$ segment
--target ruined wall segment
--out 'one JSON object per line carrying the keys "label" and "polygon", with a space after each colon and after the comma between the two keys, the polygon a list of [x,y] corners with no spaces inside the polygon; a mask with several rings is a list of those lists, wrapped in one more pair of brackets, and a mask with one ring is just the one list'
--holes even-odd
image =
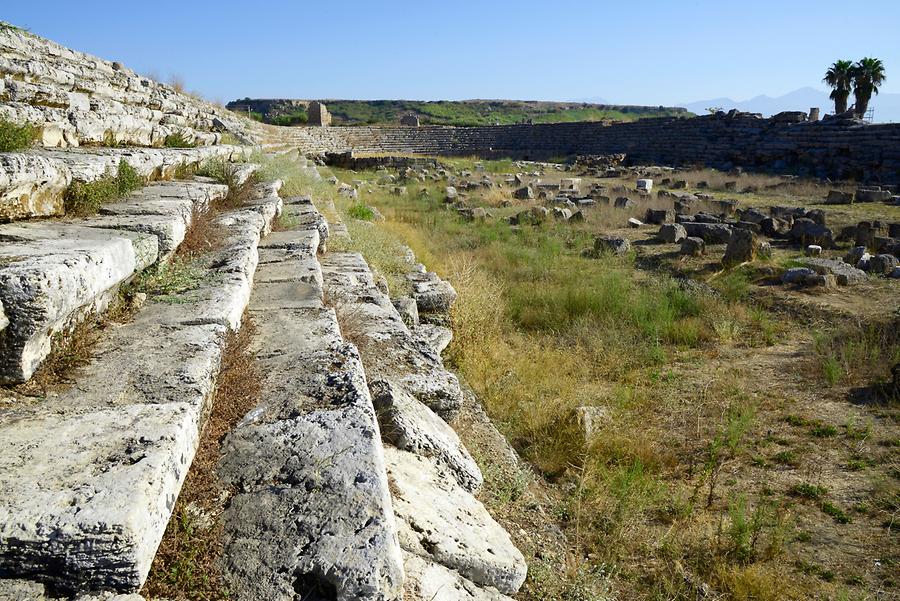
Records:
{"label": "ruined wall segment", "polygon": [[247,122],[225,109],[142,76],[116,62],[108,61],[69,49],[54,42],[12,27],[0,27],[0,118],[19,123],[30,123],[41,128],[40,143],[46,147],[124,144],[142,146],[162,146],[168,136],[178,134],[187,143],[201,145],[218,144],[222,132],[232,132],[238,139],[251,140]]}
{"label": "ruined wall segment", "polygon": [[295,142],[308,152],[400,152],[445,155],[478,155],[488,157],[504,156],[539,160],[568,155],[626,153],[632,162],[680,165],[702,165],[725,169],[739,166],[749,170],[781,172],[837,179],[849,178],[890,183],[900,183],[900,124],[868,124],[836,119],[787,123],[746,114],[722,114],[685,119],[674,118],[646,119],[628,123],[605,124],[592,122],[472,127],[336,127],[319,131],[301,130],[294,135]]}

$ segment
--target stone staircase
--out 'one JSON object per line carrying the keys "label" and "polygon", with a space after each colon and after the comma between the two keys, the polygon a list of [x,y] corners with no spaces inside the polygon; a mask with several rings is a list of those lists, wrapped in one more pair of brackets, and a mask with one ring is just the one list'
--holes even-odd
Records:
{"label": "stone staircase", "polygon": [[[109,324],[93,351],[91,360],[75,372],[73,385],[63,386],[42,398],[13,394],[0,407],[0,438],[6,450],[0,462],[0,576],[39,581],[55,593],[68,594],[97,590],[136,591],[145,579],[191,461],[215,383],[227,331],[237,329],[249,298],[257,261],[257,245],[281,209],[276,186],[258,186],[254,200],[214,218],[224,237],[220,246],[201,259],[202,280],[189,292],[146,303],[128,324]],[[4,260],[0,268],[0,292],[8,324],[1,332],[3,377],[8,382],[27,381],[55,344],[55,336],[85,316],[101,313],[116,299],[118,288],[146,267],[167,259],[182,240],[192,217],[226,195],[227,187],[201,182],[160,182],[104,209],[105,215],[83,220],[17,222],[0,226]]]}
{"label": "stone staircase", "polygon": [[[264,127],[106,61],[68,49],[29,33],[2,25],[0,35],[0,118],[39,128],[38,147],[0,154],[0,445],[0,600],[64,599],[138,601],[210,417],[228,341],[249,315],[255,327],[250,349],[262,376],[260,401],[222,440],[215,475],[228,499],[220,519],[222,552],[218,567],[233,599],[501,600],[518,590],[526,576],[525,560],[477,498],[483,474],[448,422],[460,409],[462,394],[456,377],[444,368],[440,354],[452,335],[445,325],[454,290],[410,257],[410,298],[390,299],[359,254],[326,252],[329,234],[348,235],[342,223],[330,227],[309,197],[280,198],[281,182],[249,183],[256,166],[244,163],[257,147],[221,145],[223,131],[237,138],[317,150],[342,143],[323,130]],[[127,164],[147,185],[82,217],[67,213],[66,198],[73,187],[106,182],[124,168]],[[190,257],[189,284],[155,294],[132,293],[135,283],[179,266]],[[203,222],[216,230],[216,242],[206,252],[184,256],[184,243]],[[79,336],[93,340],[63,376],[48,370]],[[227,164],[229,186],[190,173],[213,160]],[[319,177],[298,154],[296,168]],[[168,148],[172,135],[192,147]],[[284,212],[288,218],[273,232],[273,223]]]}
{"label": "stone staircase", "polygon": [[[88,217],[19,220],[0,225],[0,303],[0,369],[6,386],[0,406],[0,517],[0,599],[102,598],[141,590],[196,451],[212,399],[228,332],[238,330],[247,311],[256,325],[252,349],[263,377],[261,400],[224,439],[216,476],[231,495],[223,516],[221,571],[233,599],[504,599],[523,583],[527,565],[506,534],[474,496],[483,482],[479,469],[447,422],[459,409],[461,394],[456,378],[443,367],[432,324],[406,323],[358,253],[327,253],[328,225],[309,197],[278,198],[279,182],[255,185],[249,201],[214,216],[223,241],[199,260],[202,276],[190,290],[148,299],[128,322],[108,322],[101,332],[87,362],[38,397],[16,385],[28,381],[76,323],[118,306],[121,290],[140,272],[170,262],[198,214],[211,209],[229,193],[227,186],[196,179],[155,182]],[[415,303],[424,315],[447,310],[455,295],[453,288],[411,261],[409,277]],[[234,182],[242,185],[254,167],[233,166]],[[274,219],[284,211],[292,229],[271,232]],[[91,154],[120,159],[126,151],[110,149]],[[52,159],[74,166],[84,157],[57,156]],[[162,165],[176,160],[161,150]]]}

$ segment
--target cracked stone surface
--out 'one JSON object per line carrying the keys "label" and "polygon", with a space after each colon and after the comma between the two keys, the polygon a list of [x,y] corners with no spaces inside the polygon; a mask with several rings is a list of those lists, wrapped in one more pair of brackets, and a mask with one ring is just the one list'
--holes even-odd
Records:
{"label": "cracked stone surface", "polygon": [[110,231],[66,223],[13,223],[0,226],[0,259],[0,298],[9,324],[0,335],[0,381],[11,383],[26,381],[50,351],[52,337],[87,313],[104,310],[120,284],[156,261],[158,254],[158,240],[156,236],[124,231]]}
{"label": "cracked stone surface", "polygon": [[[8,517],[0,522],[0,570],[6,575],[42,582],[64,592],[102,591],[133,592],[143,585],[197,446],[201,425],[208,412],[228,328],[238,325],[229,316],[242,314],[252,280],[260,232],[267,231],[281,201],[275,199],[222,215],[227,231],[225,242],[208,267],[210,282],[224,275],[247,280],[242,287],[217,286],[220,296],[209,298],[188,291],[169,301],[150,301],[129,324],[110,324],[93,350],[91,362],[75,371],[74,384],[45,399],[24,399],[0,409],[0,436],[9,450],[0,457],[0,513]],[[84,227],[84,234],[110,236],[123,233]]]}
{"label": "cracked stone surface", "polygon": [[[320,297],[309,297],[310,307],[297,308],[292,290],[270,288],[270,294],[252,297],[251,311],[266,318],[258,320],[253,349],[264,375],[262,401],[226,439],[219,470],[221,478],[238,491],[226,511],[224,572],[236,599],[303,599],[313,586],[333,589],[337,599],[400,599],[403,577],[402,561],[390,500],[377,420],[356,348],[342,341],[334,311],[323,307]],[[301,232],[282,232],[303,242],[292,244],[288,235],[277,236],[266,249],[292,263],[314,256],[318,244],[308,245],[309,237]],[[290,285],[289,271],[281,269],[278,260],[261,263],[258,278]],[[297,270],[293,284],[318,280],[305,270]]]}
{"label": "cracked stone surface", "polygon": [[354,329],[353,338],[359,347],[369,377],[388,380],[404,388],[417,399],[445,418],[450,418],[460,407],[462,396],[457,378],[445,369],[438,353],[428,344],[411,333],[386,294],[379,290],[364,259],[358,253],[330,253],[321,260],[326,291],[335,301],[339,315],[346,315],[348,326]]}
{"label": "cracked stone surface", "polygon": [[505,594],[514,594],[526,579],[527,567],[523,556],[513,544],[508,534],[491,516],[478,500],[458,484],[455,479],[427,458],[386,446],[384,452],[389,477],[392,483],[394,510],[398,520],[400,543],[404,550],[455,571],[477,585],[492,587]]}
{"label": "cracked stone surface", "polygon": [[479,468],[463,445],[455,431],[431,410],[402,389],[384,380],[370,380],[369,386],[373,401],[378,412],[383,440],[400,449],[433,459],[435,463],[447,469],[461,486],[471,492],[477,491],[483,485],[483,478]]}

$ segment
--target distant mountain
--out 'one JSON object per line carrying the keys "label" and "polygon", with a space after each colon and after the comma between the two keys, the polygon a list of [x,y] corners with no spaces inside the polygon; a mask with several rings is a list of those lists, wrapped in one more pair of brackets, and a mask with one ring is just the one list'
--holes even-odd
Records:
{"label": "distant mountain", "polygon": [[[743,101],[737,101],[725,97],[678,104],[697,114],[705,114],[708,108],[721,108],[727,111],[734,108],[742,111],[758,113],[768,116],[782,111],[795,110],[808,111],[810,107],[819,107],[823,115],[833,110],[833,105],[828,92],[810,87],[804,87],[777,97],[762,95]],[[876,122],[900,122],[900,94],[882,93],[873,97],[869,105],[874,108],[874,118]]]}

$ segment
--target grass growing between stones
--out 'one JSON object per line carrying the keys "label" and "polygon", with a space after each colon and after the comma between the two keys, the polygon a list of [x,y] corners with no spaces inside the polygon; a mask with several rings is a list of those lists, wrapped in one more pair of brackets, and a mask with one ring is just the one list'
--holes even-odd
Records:
{"label": "grass growing between stones", "polygon": [[[424,187],[430,194],[399,197],[376,185],[377,174],[333,171],[341,181],[362,180],[359,202],[376,207],[386,221],[371,223],[350,217],[351,200],[337,194],[334,186],[318,183],[308,190],[317,202],[332,203],[354,237],[352,244],[380,271],[389,239],[411,245],[418,259],[453,283],[459,294],[452,316],[455,337],[445,357],[472,387],[495,423],[551,490],[542,501],[523,502],[514,478],[486,469],[486,503],[505,521],[533,568],[520,599],[674,599],[697,598],[752,599],[854,598],[873,586],[894,586],[880,567],[860,577],[828,540],[862,540],[894,566],[889,524],[885,540],[858,524],[846,502],[846,480],[839,466],[860,464],[874,438],[893,449],[887,424],[845,445],[849,432],[820,437],[829,425],[823,413],[823,429],[795,428],[784,421],[784,414],[797,405],[813,415],[825,410],[816,392],[820,376],[804,380],[805,366],[784,357],[796,347],[785,333],[797,334],[797,324],[752,302],[752,273],[743,269],[721,273],[709,286],[687,286],[661,272],[636,269],[636,256],[584,258],[594,233],[609,229],[610,216],[600,207],[581,224],[548,224],[511,228],[499,218],[467,222],[441,202],[444,183],[409,183],[410,189]],[[861,382],[877,370],[858,369],[862,360],[880,352],[882,364],[889,364],[897,346],[878,335],[861,334],[863,340],[833,332],[823,339],[821,349],[858,367],[844,382]],[[593,438],[586,440],[576,417],[579,406],[603,407],[607,414]],[[530,521],[537,510],[566,533],[566,545],[548,543]],[[801,482],[834,490],[824,502],[806,504],[791,488]],[[505,210],[485,194],[471,194],[468,206],[487,206],[498,218],[522,209],[523,203]],[[881,489],[865,484],[854,489],[891,508],[892,493],[876,493],[897,483],[890,474]],[[793,567],[811,555],[831,565],[814,572]],[[889,452],[879,452],[871,465],[890,472]],[[893,523],[889,508],[867,527]],[[839,461],[814,462],[820,453],[842,457]],[[815,539],[798,528],[801,522],[817,532]],[[844,573],[826,582],[821,573]],[[486,164],[489,173],[505,169]],[[831,482],[844,482],[840,494]]]}
{"label": "grass growing between stones", "polygon": [[252,321],[246,317],[238,333],[230,333],[226,341],[216,387],[211,403],[211,412],[203,427],[200,444],[177,501],[142,593],[149,598],[165,598],[209,601],[227,598],[228,593],[217,563],[222,551],[221,535],[223,526],[220,519],[229,495],[215,476],[222,440],[258,401],[261,389],[261,375],[249,348],[255,329]]}
{"label": "grass growing between stones", "polygon": [[40,134],[40,130],[36,127],[29,124],[17,124],[4,119],[0,119],[0,152],[11,152],[28,149],[36,142]]}
{"label": "grass growing between stones", "polygon": [[85,217],[96,214],[103,204],[113,202],[142,187],[146,182],[135,170],[132,166],[123,159],[119,164],[115,174],[110,174],[98,180],[91,182],[73,182],[66,191],[64,197],[64,205],[66,216]]}
{"label": "grass growing between stones", "polygon": [[196,143],[190,141],[182,133],[178,132],[167,136],[164,139],[163,146],[169,148],[191,148],[196,147]]}

